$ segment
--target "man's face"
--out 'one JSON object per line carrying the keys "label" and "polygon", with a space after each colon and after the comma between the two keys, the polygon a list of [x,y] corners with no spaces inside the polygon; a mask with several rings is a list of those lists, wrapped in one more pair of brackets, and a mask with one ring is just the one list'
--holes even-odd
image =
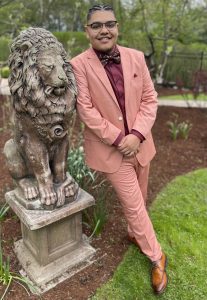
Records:
{"label": "man's face", "polygon": [[[109,21],[116,21],[116,19],[112,11],[97,11],[92,14],[91,17],[88,22],[88,25],[93,24],[91,29],[91,27],[90,26],[86,26],[86,31],[87,37],[88,37],[93,48],[99,51],[106,52],[110,52],[110,50],[112,50],[116,43],[118,36],[118,24]],[[102,28],[98,28],[101,27],[97,24],[99,23],[106,23],[107,21],[107,24],[102,26]]]}

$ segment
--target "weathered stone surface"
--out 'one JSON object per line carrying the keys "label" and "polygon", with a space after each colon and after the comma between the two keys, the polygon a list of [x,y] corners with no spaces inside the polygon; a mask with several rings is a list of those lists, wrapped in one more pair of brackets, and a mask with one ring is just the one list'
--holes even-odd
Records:
{"label": "weathered stone surface", "polygon": [[96,251],[85,241],[81,242],[78,248],[66,255],[61,257],[53,262],[45,266],[39,265],[30,252],[24,245],[23,241],[21,240],[15,243],[15,252],[23,268],[20,272],[22,275],[26,275],[30,278],[37,288],[38,292],[42,293],[52,288],[61,282],[72,276],[89,265],[93,263],[92,259]]}
{"label": "weathered stone surface", "polygon": [[[45,208],[53,209],[63,206],[69,197],[77,194],[77,185],[72,177],[66,173],[67,169],[67,158],[69,146],[68,132],[70,128],[72,115],[75,110],[75,104],[77,96],[77,89],[74,74],[66,53],[63,47],[52,33],[42,28],[28,28],[20,33],[14,40],[11,46],[11,51],[8,62],[10,69],[10,75],[8,79],[11,94],[11,98],[13,110],[13,121],[14,123],[13,138],[7,141],[4,147],[4,152],[10,174],[23,193],[26,201],[34,200],[38,197]],[[29,205],[31,210],[31,202]]]}
{"label": "weathered stone surface", "polygon": [[91,259],[95,251],[82,236],[82,210],[94,204],[94,198],[89,194],[80,188],[76,200],[57,209],[51,211],[45,210],[29,210],[22,206],[16,198],[15,190],[6,193],[6,201],[15,212],[20,219],[22,231],[22,240],[15,242],[15,251],[20,262],[28,277],[37,285],[40,292],[43,292],[53,287],[60,282],[76,273],[87,265],[92,263]]}
{"label": "weathered stone surface", "polygon": [[86,192],[81,189],[79,189],[78,195],[76,200],[71,203],[67,204],[60,208],[56,208],[56,209],[51,211],[41,210],[33,211],[35,210],[28,210],[23,207],[16,198],[14,191],[7,192],[5,196],[6,201],[13,210],[24,224],[31,230],[35,230],[43,227],[54,222],[83,210],[84,209],[95,204],[94,198]]}
{"label": "weathered stone surface", "polygon": [[[11,197],[17,201],[22,206],[28,210],[54,210],[56,206],[56,204],[46,205],[42,204],[39,197],[29,200],[25,199],[22,189],[19,187],[16,188],[16,189],[11,192],[10,197]],[[72,202],[77,199],[78,194],[77,192],[74,196],[70,196],[65,198],[65,204],[67,204]],[[33,184],[34,186],[36,185],[35,180],[33,180]],[[78,186],[77,184],[77,188],[78,190]]]}
{"label": "weathered stone surface", "polygon": [[33,255],[36,260],[41,266],[46,265],[55,260],[71,252],[75,249],[78,249],[80,244],[82,240],[82,216],[80,212],[64,218],[46,226],[36,230],[29,230],[22,222],[22,232],[23,240],[25,245],[30,251]]}
{"label": "weathered stone surface", "polygon": [[10,91],[8,83],[8,79],[4,78],[0,78],[0,95],[4,95],[8,96],[10,95]]}

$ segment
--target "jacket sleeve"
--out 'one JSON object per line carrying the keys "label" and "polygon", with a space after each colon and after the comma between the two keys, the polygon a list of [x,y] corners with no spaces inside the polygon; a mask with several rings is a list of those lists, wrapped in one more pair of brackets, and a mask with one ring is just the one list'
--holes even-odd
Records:
{"label": "jacket sleeve", "polygon": [[76,57],[70,61],[75,75],[76,81],[78,88],[78,95],[76,107],[81,120],[89,129],[99,137],[101,141],[107,144],[112,145],[117,138],[120,134],[121,130],[115,126],[110,122],[103,118],[97,109],[93,105],[91,98],[89,89],[88,84],[87,76],[85,68],[84,63],[80,58]]}
{"label": "jacket sleeve", "polygon": [[150,132],[155,120],[157,111],[158,102],[157,98],[157,94],[156,92],[147,67],[143,53],[141,55],[141,59],[142,79],[143,87],[140,105],[139,111],[138,112],[134,123],[132,129],[139,131],[143,136],[145,138],[146,138],[149,132]]}

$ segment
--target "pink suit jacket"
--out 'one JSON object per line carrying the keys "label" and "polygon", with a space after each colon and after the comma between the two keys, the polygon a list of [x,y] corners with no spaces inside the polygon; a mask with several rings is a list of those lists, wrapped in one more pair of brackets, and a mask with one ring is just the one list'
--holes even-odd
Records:
{"label": "pink suit jacket", "polygon": [[[112,173],[117,171],[121,164],[123,156],[116,147],[112,145],[121,132],[125,135],[123,117],[117,100],[109,80],[103,66],[92,48],[91,48],[71,60],[78,87],[77,111],[81,119],[85,125],[84,138],[85,159],[88,166],[96,170],[108,173]],[[145,138],[144,142],[141,144],[139,153],[136,156],[140,164],[145,167],[156,153],[151,133],[151,129],[155,121],[157,108],[157,96],[142,52],[120,46],[117,46],[120,52],[122,66],[124,78],[125,98],[126,116],[128,124],[129,130],[134,129],[139,131]]]}

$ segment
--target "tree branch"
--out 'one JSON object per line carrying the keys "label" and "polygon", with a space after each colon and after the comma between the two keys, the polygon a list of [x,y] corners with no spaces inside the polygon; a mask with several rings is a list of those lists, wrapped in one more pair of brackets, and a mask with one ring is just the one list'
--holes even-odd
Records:
{"label": "tree branch", "polygon": [[16,2],[16,0],[4,0],[6,1],[1,1],[0,4],[0,9],[8,5],[13,2]]}

